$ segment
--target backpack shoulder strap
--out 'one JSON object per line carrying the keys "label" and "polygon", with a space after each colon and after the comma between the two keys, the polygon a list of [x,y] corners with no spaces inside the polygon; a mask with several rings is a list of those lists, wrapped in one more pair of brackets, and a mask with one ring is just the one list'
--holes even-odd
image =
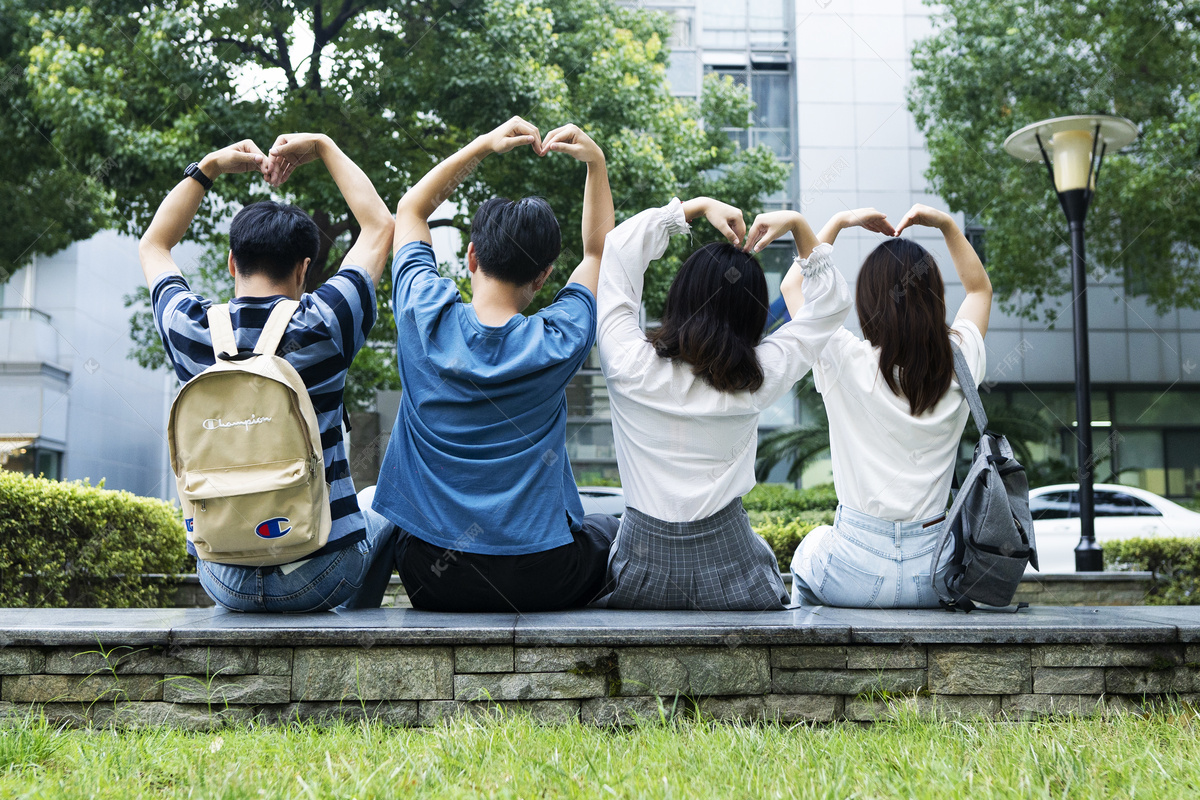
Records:
{"label": "backpack shoulder strap", "polygon": [[257,355],[274,355],[277,350],[288,325],[299,304],[296,300],[285,299],[278,302],[272,309],[267,321],[262,329],[254,350]]}
{"label": "backpack shoulder strap", "polygon": [[975,382],[967,364],[964,356],[958,346],[952,343],[955,374],[961,389],[967,402],[979,433],[982,435],[988,428],[988,419],[980,398]]}
{"label": "backpack shoulder strap", "polygon": [[223,355],[233,356],[239,352],[237,347],[228,306],[227,304],[214,304],[209,307],[206,313],[215,356],[219,361]]}

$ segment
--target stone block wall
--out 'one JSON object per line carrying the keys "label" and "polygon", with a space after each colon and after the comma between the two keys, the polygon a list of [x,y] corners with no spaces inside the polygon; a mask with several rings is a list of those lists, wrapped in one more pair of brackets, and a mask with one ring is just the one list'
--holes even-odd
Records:
{"label": "stone block wall", "polygon": [[57,723],[135,726],[163,724],[199,729],[254,719],[270,722],[373,718],[397,726],[431,725],[458,715],[520,710],[546,722],[620,725],[677,714],[698,714],[710,718],[794,722],[869,721],[906,709],[947,714],[1021,717],[1135,710],[1166,699],[1191,702],[1200,696],[1200,644],[1111,644],[1099,640],[1082,644],[901,644],[777,645],[739,644],[632,646],[543,646],[460,644],[273,646],[16,646],[0,647],[0,716],[19,716],[39,710]]}

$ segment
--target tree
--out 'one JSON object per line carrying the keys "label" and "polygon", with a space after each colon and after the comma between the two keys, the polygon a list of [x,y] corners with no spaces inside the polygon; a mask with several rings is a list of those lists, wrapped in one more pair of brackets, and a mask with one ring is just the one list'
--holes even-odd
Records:
{"label": "tree", "polygon": [[[185,163],[231,140],[252,137],[266,148],[278,132],[323,130],[364,167],[387,202],[394,203],[429,167],[476,135],[518,112],[543,129],[576,120],[606,149],[619,219],[680,194],[712,193],[754,212],[757,198],[781,187],[787,171],[765,147],[739,152],[720,128],[747,125],[752,105],[742,87],[711,77],[699,102],[673,97],[665,81],[667,17],[617,6],[610,0],[363,0],[324,5],[320,0],[235,4],[213,0],[168,0],[150,9],[136,0],[97,0],[87,7],[0,0],[6,39],[0,54],[20,70],[12,91],[29,120],[4,118],[10,130],[31,126],[43,135],[23,137],[52,174],[76,164],[91,192],[75,201],[88,225],[77,225],[50,245],[52,249],[106,227],[140,233]],[[467,231],[470,211],[487,196],[541,194],[551,202],[564,228],[563,257],[537,302],[546,303],[561,286],[581,251],[582,168],[568,159],[538,157],[526,150],[484,162],[458,193],[459,213],[443,223]],[[322,250],[310,274],[311,286],[327,278],[358,231],[333,183],[318,165],[298,170],[278,195],[310,212],[322,231]],[[381,320],[351,372],[350,400],[362,407],[376,386],[394,381],[394,330],[381,286]],[[264,183],[221,179],[201,210],[195,236],[221,251],[218,221],[244,202],[273,194]],[[656,313],[685,245],[678,242],[647,278],[646,303]],[[155,333],[144,310],[133,322],[137,359],[146,365],[163,363]],[[36,191],[36,160],[17,155],[0,179]],[[220,261],[209,257],[193,267],[214,290],[225,287]],[[100,175],[86,172],[95,161],[114,165]]]}
{"label": "tree", "polygon": [[932,164],[927,173],[933,191],[985,228],[987,267],[1006,310],[1019,309],[1027,318],[1056,316],[1058,310],[1042,302],[1070,289],[1067,228],[1043,165],[1018,162],[1001,149],[1010,132],[1043,118],[1077,113],[1110,113],[1128,117],[1141,128],[1142,138],[1126,152],[1106,154],[1096,198],[1089,216],[1088,267],[1092,277],[1123,277],[1128,294],[1143,294],[1161,313],[1174,306],[1200,308],[1200,60],[1200,4],[1160,0],[1131,3],[1109,0],[947,0],[930,36],[915,47],[909,105],[926,137]]}

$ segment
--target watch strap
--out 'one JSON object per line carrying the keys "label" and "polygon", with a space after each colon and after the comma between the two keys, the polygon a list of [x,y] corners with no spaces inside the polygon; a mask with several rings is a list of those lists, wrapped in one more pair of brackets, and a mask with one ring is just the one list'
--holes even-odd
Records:
{"label": "watch strap", "polygon": [[193,178],[203,186],[205,190],[211,189],[214,182],[203,173],[198,162],[193,162],[185,168],[184,176]]}

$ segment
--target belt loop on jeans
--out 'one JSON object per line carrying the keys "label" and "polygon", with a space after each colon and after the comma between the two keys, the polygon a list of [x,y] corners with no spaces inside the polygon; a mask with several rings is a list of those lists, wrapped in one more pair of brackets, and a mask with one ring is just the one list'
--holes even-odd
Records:
{"label": "belt loop on jeans", "polygon": [[894,530],[894,544],[896,548],[901,548],[902,529],[903,523],[899,522],[893,522]]}

